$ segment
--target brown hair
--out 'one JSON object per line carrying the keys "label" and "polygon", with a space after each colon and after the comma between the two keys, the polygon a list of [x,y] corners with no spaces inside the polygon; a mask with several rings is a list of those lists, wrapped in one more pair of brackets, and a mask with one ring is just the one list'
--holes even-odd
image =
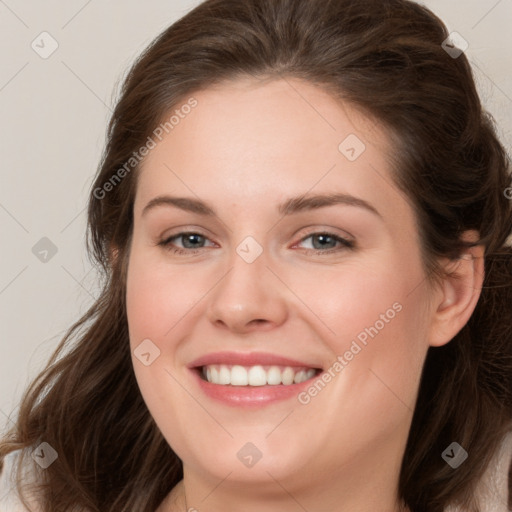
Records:
{"label": "brown hair", "polygon": [[[100,298],[80,320],[70,328],[48,365],[28,389],[21,404],[17,424],[0,445],[0,455],[46,441],[58,452],[58,460],[43,472],[44,510],[54,512],[86,509],[103,512],[154,511],[182,476],[182,465],[157,428],[139,392],[130,357],[125,302],[125,277],[131,239],[137,172],[136,167],[107,193],[97,193],[146,141],[170,109],[197,91],[223,81],[246,76],[265,78],[295,77],[317,85],[381,122],[388,130],[396,156],[396,182],[415,207],[428,277],[437,273],[439,256],[457,257],[466,245],[459,238],[465,230],[476,229],[485,248],[486,274],[482,294],[470,321],[449,344],[428,351],[400,476],[399,497],[415,512],[440,512],[451,502],[461,503],[467,510],[477,511],[471,494],[512,422],[512,253],[505,243],[512,226],[512,205],[503,192],[511,186],[507,155],[497,139],[490,116],[482,110],[466,56],[452,58],[440,45],[449,35],[442,22],[427,9],[407,0],[207,0],[166,30],[143,52],[127,76],[109,126],[107,145],[88,203],[89,251],[103,270],[104,281]],[[442,460],[441,453],[454,439],[471,453],[467,461],[455,471]]]}

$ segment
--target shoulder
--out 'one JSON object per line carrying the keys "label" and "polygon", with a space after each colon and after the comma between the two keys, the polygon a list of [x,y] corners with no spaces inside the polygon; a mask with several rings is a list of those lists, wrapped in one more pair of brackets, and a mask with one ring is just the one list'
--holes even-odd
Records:
{"label": "shoulder", "polygon": [[[29,501],[30,506],[33,507],[31,511],[24,506],[21,500],[16,487],[17,479],[17,472],[19,463],[23,460],[22,454],[30,457],[28,451],[23,452],[21,449],[11,452],[3,458],[3,466],[0,475],[0,509],[2,512],[41,512],[41,508],[33,501]],[[25,459],[25,464],[22,470],[22,483],[27,484],[34,483],[37,479],[37,475],[30,463]],[[30,458],[28,460],[33,460]]]}

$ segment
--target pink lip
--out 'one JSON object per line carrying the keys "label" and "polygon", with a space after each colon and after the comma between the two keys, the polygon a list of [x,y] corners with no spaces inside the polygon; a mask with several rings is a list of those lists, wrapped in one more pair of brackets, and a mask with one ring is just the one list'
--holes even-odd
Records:
{"label": "pink lip", "polygon": [[248,353],[224,352],[217,352],[208,354],[197,359],[188,365],[189,368],[195,368],[215,364],[238,365],[244,366],[267,365],[315,368],[320,367],[308,363],[284,357],[269,353],[260,353],[256,352]]}
{"label": "pink lip", "polygon": [[250,366],[260,365],[265,366],[271,365],[296,367],[319,368],[307,363],[267,353],[251,353],[219,352],[203,356],[195,360],[188,366],[203,393],[210,398],[230,406],[249,408],[260,407],[295,397],[303,390],[311,385],[312,381],[318,379],[318,375],[302,383],[288,385],[242,386],[220,385],[211,383],[201,378],[200,367],[209,365],[218,364]]}

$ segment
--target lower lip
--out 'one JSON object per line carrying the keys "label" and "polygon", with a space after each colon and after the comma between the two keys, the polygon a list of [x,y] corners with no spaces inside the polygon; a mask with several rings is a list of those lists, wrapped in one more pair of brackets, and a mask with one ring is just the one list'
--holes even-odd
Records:
{"label": "lower lip", "polygon": [[198,381],[200,389],[209,397],[231,406],[240,407],[256,407],[263,406],[296,397],[299,393],[312,384],[314,380],[318,379],[319,375],[316,375],[310,379],[301,383],[288,385],[243,386],[220,385],[211,383],[201,378],[197,370],[191,370]]}

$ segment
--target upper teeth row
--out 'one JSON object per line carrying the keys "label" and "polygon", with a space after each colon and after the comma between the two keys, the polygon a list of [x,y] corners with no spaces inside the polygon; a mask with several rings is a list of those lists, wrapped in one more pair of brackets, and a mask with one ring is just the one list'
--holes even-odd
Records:
{"label": "upper teeth row", "polygon": [[209,383],[238,386],[247,386],[280,385],[278,384],[288,385],[300,383],[309,379],[315,375],[316,369],[295,369],[291,367],[285,367],[282,369],[277,366],[271,366],[267,369],[260,365],[249,367],[238,365],[230,367],[226,365],[209,365],[202,368],[203,375]]}

